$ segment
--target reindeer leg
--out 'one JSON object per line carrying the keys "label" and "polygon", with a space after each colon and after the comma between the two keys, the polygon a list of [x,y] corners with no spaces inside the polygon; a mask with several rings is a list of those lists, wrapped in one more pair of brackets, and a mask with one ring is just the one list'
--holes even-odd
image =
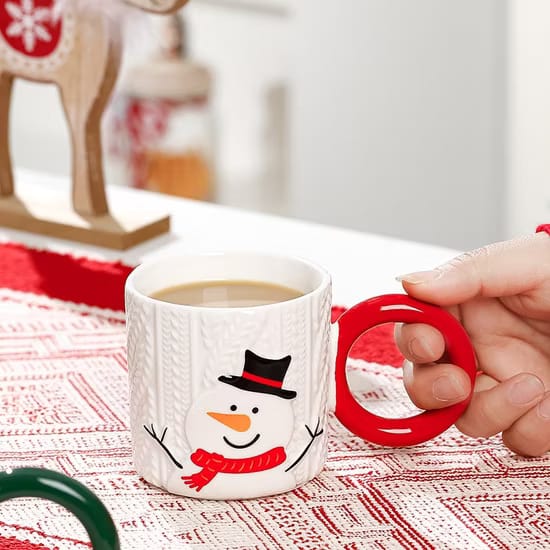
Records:
{"label": "reindeer leg", "polygon": [[11,196],[14,190],[12,169],[9,144],[9,117],[11,94],[13,83],[13,76],[1,71],[0,72],[0,196]]}
{"label": "reindeer leg", "polygon": [[64,106],[71,132],[73,149],[73,207],[79,214],[97,216],[108,213],[103,170],[101,138],[101,119],[116,81],[120,61],[121,41],[111,35],[114,31],[100,18],[96,20],[88,20],[81,33],[79,47],[73,57],[73,62],[67,66],[58,81],[61,91]]}
{"label": "reindeer leg", "polygon": [[85,92],[69,97],[69,92],[62,86],[61,91],[71,135],[72,149],[72,173],[73,193],[72,197],[74,210],[82,215],[97,216],[108,213],[108,208],[103,173],[100,121],[102,115],[94,110]]}

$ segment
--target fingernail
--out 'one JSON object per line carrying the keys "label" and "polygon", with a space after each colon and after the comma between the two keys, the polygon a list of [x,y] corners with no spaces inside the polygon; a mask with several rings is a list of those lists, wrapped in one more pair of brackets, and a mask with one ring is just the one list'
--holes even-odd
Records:
{"label": "fingernail", "polygon": [[544,400],[539,403],[538,408],[538,415],[542,418],[546,420],[550,420],[550,392],[549,392]]}
{"label": "fingernail", "polygon": [[411,362],[407,360],[405,360],[402,367],[403,382],[407,384],[411,384],[413,379],[413,366]]}
{"label": "fingernail", "polygon": [[468,394],[468,390],[464,388],[459,379],[452,375],[445,375],[436,379],[433,384],[432,389],[433,396],[440,401],[446,402],[459,400],[461,398],[465,399]]}
{"label": "fingernail", "polygon": [[434,354],[432,349],[427,339],[423,338],[413,338],[409,343],[409,350],[412,355],[418,359],[433,358]]}
{"label": "fingernail", "polygon": [[397,282],[405,282],[411,284],[422,284],[431,282],[438,279],[443,275],[443,271],[439,270],[432,270],[428,271],[424,271],[412,273],[407,274],[396,277]]}
{"label": "fingernail", "polygon": [[396,323],[394,326],[394,338],[396,341],[400,339],[401,337],[402,330],[403,324],[401,323]]}
{"label": "fingernail", "polygon": [[527,405],[544,393],[544,386],[540,379],[534,375],[528,374],[524,376],[509,389],[509,398],[511,402],[516,405]]}

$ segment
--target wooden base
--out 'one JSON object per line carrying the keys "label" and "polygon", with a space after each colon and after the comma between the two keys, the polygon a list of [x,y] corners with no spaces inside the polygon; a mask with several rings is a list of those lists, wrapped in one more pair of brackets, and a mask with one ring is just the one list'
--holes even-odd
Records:
{"label": "wooden base", "polygon": [[70,198],[66,188],[47,185],[39,186],[17,182],[16,195],[0,198],[0,226],[113,249],[124,250],[170,231],[170,217],[164,213],[148,211],[146,204],[123,204],[116,200],[110,200],[110,208],[111,214],[97,217],[82,216],[74,212],[70,203]]}

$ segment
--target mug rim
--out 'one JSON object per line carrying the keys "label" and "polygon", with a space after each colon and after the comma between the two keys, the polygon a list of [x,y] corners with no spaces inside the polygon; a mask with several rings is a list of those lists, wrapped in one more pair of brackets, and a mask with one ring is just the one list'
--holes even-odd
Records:
{"label": "mug rim", "polygon": [[[289,304],[293,304],[309,300],[323,292],[326,288],[332,284],[332,279],[330,274],[324,267],[309,259],[298,255],[250,250],[228,249],[220,250],[174,253],[146,260],[135,267],[127,278],[125,284],[125,293],[131,293],[138,296],[144,303],[159,304],[163,307],[172,308],[178,311],[192,311],[222,312],[226,313],[231,312],[254,311],[277,308]],[[168,263],[185,259],[212,257],[214,256],[246,256],[270,260],[295,262],[315,271],[320,277],[320,281],[310,290],[295,298],[277,302],[252,306],[223,307],[182,304],[178,304],[164,301],[154,298],[138,289],[135,283],[135,279],[150,266],[164,262]],[[258,282],[270,282],[265,279]]]}

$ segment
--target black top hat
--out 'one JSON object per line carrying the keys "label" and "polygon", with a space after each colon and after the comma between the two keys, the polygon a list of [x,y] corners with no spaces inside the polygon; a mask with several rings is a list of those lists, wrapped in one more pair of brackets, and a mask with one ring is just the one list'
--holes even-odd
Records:
{"label": "black top hat", "polygon": [[242,376],[220,376],[218,380],[244,390],[270,394],[286,399],[291,399],[296,397],[296,391],[282,389],[283,380],[285,376],[291,360],[291,355],[276,360],[264,358],[255,354],[249,350],[245,350],[245,361]]}

